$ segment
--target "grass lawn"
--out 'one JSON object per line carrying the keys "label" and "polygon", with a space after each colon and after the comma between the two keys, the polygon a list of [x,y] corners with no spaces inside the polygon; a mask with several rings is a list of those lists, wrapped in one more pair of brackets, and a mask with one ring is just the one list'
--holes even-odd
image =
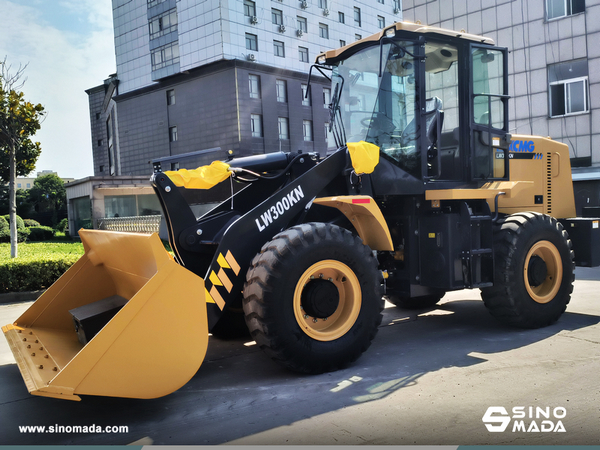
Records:
{"label": "grass lawn", "polygon": [[[64,241],[53,240],[53,241],[22,243],[18,244],[18,259],[45,259],[43,258],[54,259],[64,257],[81,256],[84,252],[82,242]],[[0,243],[0,263],[11,260],[10,255],[10,243]]]}

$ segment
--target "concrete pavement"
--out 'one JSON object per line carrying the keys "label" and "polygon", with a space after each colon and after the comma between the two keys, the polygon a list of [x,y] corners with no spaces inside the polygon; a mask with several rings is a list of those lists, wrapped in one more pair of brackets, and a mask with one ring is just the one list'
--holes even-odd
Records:
{"label": "concrete pavement", "polygon": [[[600,369],[600,269],[578,268],[574,294],[566,312],[556,325],[537,330],[520,330],[501,325],[488,314],[476,290],[447,294],[438,308],[413,312],[390,307],[385,310],[384,320],[372,347],[354,364],[345,370],[316,376],[300,376],[286,371],[270,361],[247,339],[220,341],[211,338],[207,358],[195,377],[180,390],[166,397],[153,400],[139,400],[86,397],[79,403],[29,396],[15,364],[0,365],[0,444],[124,444],[143,439],[158,444],[449,444],[598,444],[600,436],[600,388],[598,381]],[[560,420],[565,432],[542,432],[512,431],[516,420],[512,416],[505,432],[490,433],[481,419],[491,406],[503,407],[511,416],[513,407],[548,409],[552,415],[555,409],[562,418],[550,417],[554,428]],[[21,433],[18,425],[48,425],[127,425],[128,433],[113,434]],[[16,318],[19,305],[13,310],[0,308],[0,316],[6,324]],[[544,417],[524,420],[527,429],[534,420],[541,429]]]}

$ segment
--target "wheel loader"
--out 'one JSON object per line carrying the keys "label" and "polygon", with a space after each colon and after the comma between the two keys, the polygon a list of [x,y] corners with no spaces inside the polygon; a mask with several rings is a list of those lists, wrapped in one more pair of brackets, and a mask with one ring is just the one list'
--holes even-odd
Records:
{"label": "wheel loader", "polygon": [[[331,80],[330,129],[337,145],[325,154],[301,151],[228,158],[197,169],[162,172],[157,162],[151,181],[163,209],[173,256],[168,253],[157,236],[88,230],[79,230],[86,254],[37,300],[16,322],[3,328],[29,392],[36,395],[76,400],[83,394],[153,399],[179,389],[196,373],[205,355],[210,336],[239,332],[243,326],[265,353],[288,369],[308,374],[333,371],[354,362],[370,345],[381,322],[385,299],[400,307],[422,308],[434,306],[448,290],[480,289],[484,304],[498,320],[520,327],[533,328],[554,324],[565,310],[572,292],[575,262],[591,265],[589,260],[577,260],[572,247],[589,248],[591,239],[585,228],[598,229],[598,220],[576,219],[568,147],[549,138],[509,134],[508,52],[485,37],[401,21],[353,44],[319,55],[313,68]],[[207,213],[197,215],[198,207],[212,204]],[[215,191],[229,193],[215,203]]]}

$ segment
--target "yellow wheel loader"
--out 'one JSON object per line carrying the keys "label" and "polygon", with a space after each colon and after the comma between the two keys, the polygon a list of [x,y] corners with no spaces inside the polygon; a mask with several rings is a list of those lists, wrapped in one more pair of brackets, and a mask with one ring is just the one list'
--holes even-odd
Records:
{"label": "yellow wheel loader", "polygon": [[[479,288],[486,307],[500,320],[521,327],[542,327],[558,320],[571,298],[575,263],[592,264],[572,251],[591,245],[585,227],[598,228],[598,221],[574,219],[575,211],[568,147],[548,138],[508,134],[509,112],[507,48],[496,47],[489,38],[415,24],[397,23],[375,35],[318,56],[314,69],[331,79],[330,129],[337,147],[327,154],[277,152],[220,161],[193,171],[161,172],[158,163],[151,180],[164,212],[174,259],[165,251],[158,237],[81,229],[86,254],[33,304],[15,323],[2,328],[31,394],[77,400],[81,394],[149,398],[168,394],[185,384],[196,372],[205,356],[209,333],[225,335],[246,326],[255,342],[275,361],[297,372],[314,373],[336,370],[352,363],[368,348],[382,320],[383,297],[402,308],[434,306],[447,291]],[[216,193],[230,190],[232,194],[198,217],[196,211],[216,201]]]}

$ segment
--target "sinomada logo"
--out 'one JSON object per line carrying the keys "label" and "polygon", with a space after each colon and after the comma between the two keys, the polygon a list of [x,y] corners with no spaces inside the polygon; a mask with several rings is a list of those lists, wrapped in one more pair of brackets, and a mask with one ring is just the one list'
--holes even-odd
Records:
{"label": "sinomada logo", "polygon": [[482,419],[486,427],[489,432],[504,432],[511,429],[510,426],[512,421],[512,432],[567,432],[561,419],[565,418],[567,413],[565,407],[529,407],[519,406],[513,407],[510,415],[504,407],[498,406],[492,406],[487,409]]}

